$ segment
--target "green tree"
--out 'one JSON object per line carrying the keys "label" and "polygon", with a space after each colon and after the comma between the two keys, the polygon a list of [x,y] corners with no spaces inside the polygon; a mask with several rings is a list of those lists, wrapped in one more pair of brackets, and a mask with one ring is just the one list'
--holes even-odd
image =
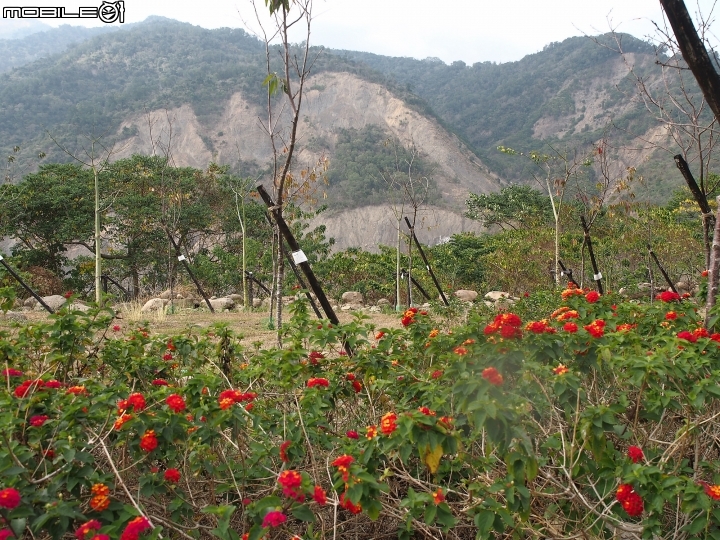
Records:
{"label": "green tree", "polygon": [[467,210],[465,215],[470,218],[479,221],[487,228],[498,226],[503,230],[534,227],[536,225],[549,223],[553,219],[552,210],[549,198],[528,185],[512,184],[501,189],[500,193],[479,194],[470,194],[466,202]]}

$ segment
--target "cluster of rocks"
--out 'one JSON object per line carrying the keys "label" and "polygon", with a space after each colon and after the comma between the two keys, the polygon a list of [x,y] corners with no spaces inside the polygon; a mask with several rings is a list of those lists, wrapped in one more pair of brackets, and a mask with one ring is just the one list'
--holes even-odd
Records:
{"label": "cluster of rocks", "polygon": [[[630,297],[646,297],[651,295],[653,297],[661,292],[672,290],[668,287],[664,286],[666,284],[656,282],[654,285],[648,282],[641,282],[636,285],[636,291],[631,287],[624,287],[619,289],[618,293],[623,296]],[[699,293],[699,285],[689,283],[689,281],[679,281],[674,284],[676,290],[680,295],[687,294],[694,296]]]}
{"label": "cluster of rocks", "polygon": [[[0,318],[3,319],[21,322],[27,322],[27,316],[23,313],[32,311],[41,312],[47,311],[36,298],[32,297],[23,300],[16,300],[14,309],[4,314],[0,313]],[[55,312],[67,304],[67,299],[61,295],[51,295],[42,297],[43,302]],[[88,305],[75,299],[67,308],[72,311],[78,311],[85,312],[91,309]]]}
{"label": "cluster of rocks", "polygon": [[[519,298],[511,296],[509,293],[501,291],[490,291],[484,295],[483,300],[484,304],[489,308],[499,310],[505,310],[510,308]],[[479,295],[477,291],[471,290],[461,290],[463,289],[454,292],[454,296],[463,302],[470,303],[474,303]]]}

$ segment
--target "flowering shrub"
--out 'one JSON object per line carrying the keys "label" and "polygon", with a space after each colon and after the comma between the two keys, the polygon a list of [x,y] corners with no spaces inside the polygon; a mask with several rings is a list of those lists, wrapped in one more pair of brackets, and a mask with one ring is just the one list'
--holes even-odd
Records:
{"label": "flowering shrub", "polygon": [[[703,330],[693,302],[671,298],[673,318],[664,299],[650,304],[624,303],[610,294],[594,297],[583,291],[557,295],[557,306],[526,321],[506,311],[488,320],[476,312],[450,331],[445,322],[427,312],[407,311],[397,329],[376,328],[362,317],[338,327],[312,320],[304,303],[296,302],[283,349],[246,348],[228,328],[212,328],[204,335],[153,336],[144,328],[113,331],[113,312],[60,313],[43,322],[0,332],[0,347],[4,368],[0,402],[0,537],[74,537],[80,540],[179,538],[301,538],[439,537],[454,529],[458,536],[560,538],[583,532],[589,537],[682,538],[720,537],[720,385],[720,335]],[[218,341],[219,334],[230,340],[234,352],[225,374]],[[341,356],[346,338],[355,354]]]}

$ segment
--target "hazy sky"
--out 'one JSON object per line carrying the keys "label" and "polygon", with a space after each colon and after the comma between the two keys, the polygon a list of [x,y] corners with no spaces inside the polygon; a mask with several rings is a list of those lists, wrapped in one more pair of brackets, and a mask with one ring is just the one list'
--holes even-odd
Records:
{"label": "hazy sky", "polygon": [[[472,2],[449,2],[445,0],[314,0],[315,19],[310,43],[340,49],[360,50],[391,56],[438,57],[447,62],[462,60],[469,64],[480,61],[512,61],[540,50],[548,43],[576,35],[607,32],[611,24],[616,30],[643,37],[654,33],[653,21],[664,24],[658,0],[478,0]],[[257,28],[257,23],[249,0],[125,0],[125,22],[139,22],[151,15],[160,15],[208,28],[231,27]],[[68,12],[80,6],[98,6],[102,0],[69,1],[65,0],[2,0],[1,6],[64,6]],[[692,13],[700,11],[707,17],[715,0],[685,1]],[[65,22],[78,25],[78,20],[41,19],[46,23],[56,26]],[[265,12],[264,0],[257,0],[261,11]],[[95,26],[103,23],[85,24]]]}

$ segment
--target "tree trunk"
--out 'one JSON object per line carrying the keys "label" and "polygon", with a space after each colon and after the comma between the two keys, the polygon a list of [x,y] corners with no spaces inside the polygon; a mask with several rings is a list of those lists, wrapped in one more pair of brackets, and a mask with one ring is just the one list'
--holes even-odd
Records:
{"label": "tree trunk", "polygon": [[710,313],[715,304],[718,287],[720,280],[720,195],[715,199],[718,205],[718,215],[716,219],[710,261],[708,279],[708,284],[705,319],[705,328],[708,329],[710,318]]}
{"label": "tree trunk", "polygon": [[94,232],[95,246],[95,299],[98,306],[100,305],[101,301],[101,255],[100,232],[100,214],[99,191],[99,177],[97,168],[93,166],[94,180],[95,201],[94,202],[95,206],[94,210],[95,214]]}
{"label": "tree trunk", "polygon": [[692,72],[708,104],[716,117],[720,122],[720,78],[701,39],[698,34],[683,0],[659,0],[662,6],[674,33],[683,58]]}
{"label": "tree trunk", "polygon": [[285,267],[284,246],[279,228],[278,229],[277,269],[276,278],[276,313],[277,335],[277,344],[280,349],[282,346],[282,324],[283,294],[284,272]]}

